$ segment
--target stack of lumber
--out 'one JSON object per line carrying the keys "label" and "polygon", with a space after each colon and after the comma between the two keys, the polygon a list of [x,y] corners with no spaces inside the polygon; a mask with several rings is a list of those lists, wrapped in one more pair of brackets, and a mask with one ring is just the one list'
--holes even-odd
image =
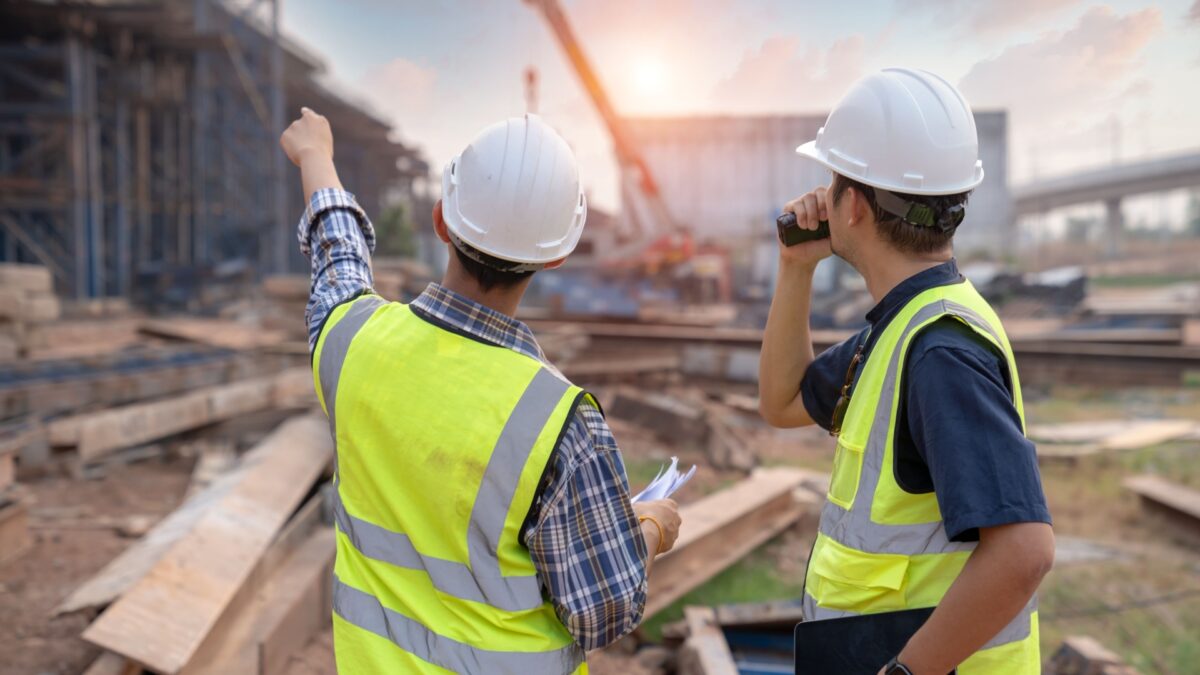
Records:
{"label": "stack of lumber", "polygon": [[314,488],[332,460],[333,449],[326,422],[321,416],[309,415],[289,419],[242,458],[239,466],[196,494],[64,602],[59,612],[109,605],[85,630],[82,637],[105,651],[88,672],[93,674],[125,672],[273,674],[283,672],[290,655],[300,649],[329,623],[331,569],[335,550],[333,529],[321,522],[321,499]]}
{"label": "stack of lumber", "polygon": [[52,447],[73,449],[80,462],[88,463],[123,449],[132,448],[163,438],[250,413],[267,409],[302,407],[315,403],[311,376],[307,368],[299,367],[280,373],[198,389],[171,396],[98,411],[67,416],[50,421],[46,427],[48,441]]}
{"label": "stack of lumber", "polygon": [[56,321],[61,316],[61,307],[53,289],[53,278],[49,268],[37,265],[6,263],[0,265],[0,362],[15,360],[28,353],[27,334],[30,330],[48,322]]}
{"label": "stack of lumber", "polygon": [[657,392],[648,392],[622,386],[616,393],[607,410],[613,417],[631,422],[649,430],[671,447],[702,450],[707,454],[710,464],[715,468],[748,471],[757,464],[757,457],[752,446],[744,441],[745,431],[738,428],[735,411],[721,403],[709,400],[696,392],[685,392],[679,395]]}

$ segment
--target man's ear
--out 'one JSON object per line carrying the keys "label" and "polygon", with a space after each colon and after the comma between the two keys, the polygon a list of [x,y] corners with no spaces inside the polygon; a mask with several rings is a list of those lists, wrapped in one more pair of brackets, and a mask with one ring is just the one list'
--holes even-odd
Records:
{"label": "man's ear", "polygon": [[563,265],[568,257],[563,256],[565,257],[546,263],[543,269],[548,270],[555,269]]}
{"label": "man's ear", "polygon": [[433,225],[435,232],[439,239],[448,244],[450,241],[448,230],[443,215],[443,201],[440,199],[435,202],[433,207],[432,214]]}
{"label": "man's ear", "polygon": [[848,195],[850,199],[850,220],[853,225],[862,224],[868,222],[874,216],[869,207],[869,204],[861,192],[857,189],[853,187],[849,187],[844,194]]}

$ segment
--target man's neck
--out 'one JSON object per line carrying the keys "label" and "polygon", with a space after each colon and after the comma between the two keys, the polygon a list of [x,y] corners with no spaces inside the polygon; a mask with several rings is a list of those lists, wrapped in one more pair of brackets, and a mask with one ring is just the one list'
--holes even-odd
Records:
{"label": "man's neck", "polygon": [[918,257],[912,257],[895,254],[880,256],[871,263],[863,265],[859,272],[865,279],[868,291],[876,303],[880,302],[890,291],[907,279],[919,273],[950,261],[953,257],[952,252],[946,251]]}
{"label": "man's neck", "polygon": [[490,309],[510,317],[515,317],[516,312],[524,293],[525,285],[505,288],[494,288],[489,291],[483,290],[478,283],[463,274],[456,274],[448,269],[442,280],[441,285],[450,290]]}

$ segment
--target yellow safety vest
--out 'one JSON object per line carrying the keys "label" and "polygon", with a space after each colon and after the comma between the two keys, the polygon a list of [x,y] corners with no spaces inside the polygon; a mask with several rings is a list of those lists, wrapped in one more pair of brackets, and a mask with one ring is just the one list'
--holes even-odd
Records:
{"label": "yellow safety vest", "polygon": [[[949,541],[935,493],[911,494],[898,486],[894,473],[894,441],[902,372],[911,340],[921,329],[946,316],[958,319],[996,347],[1005,356],[1010,373],[1014,402],[1024,426],[1023,405],[1013,351],[996,314],[968,281],[923,291],[907,303],[882,332],[862,368],[838,440],[831,480],[806,578],[805,617],[811,621],[937,605],[958,576],[976,544]],[[1036,595],[1011,623],[957,668],[960,675],[994,674],[1017,675],[1041,673]]]}
{"label": "yellow safety vest", "polygon": [[518,537],[558,438],[585,393],[534,358],[435,326],[406,305],[367,295],[335,308],[323,329],[314,354],[314,380],[335,441],[337,551],[332,597],[336,662],[340,673],[509,673],[523,675],[586,673],[585,655],[543,596],[531,556]]}

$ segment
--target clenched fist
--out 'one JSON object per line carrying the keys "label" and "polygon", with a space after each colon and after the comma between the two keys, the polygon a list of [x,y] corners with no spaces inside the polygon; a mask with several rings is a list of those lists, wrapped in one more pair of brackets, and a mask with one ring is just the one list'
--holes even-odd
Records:
{"label": "clenched fist", "polygon": [[333,138],[328,119],[303,106],[300,118],[296,119],[281,135],[280,144],[287,156],[296,166],[301,167],[305,157],[318,157],[332,161],[333,155]]}

